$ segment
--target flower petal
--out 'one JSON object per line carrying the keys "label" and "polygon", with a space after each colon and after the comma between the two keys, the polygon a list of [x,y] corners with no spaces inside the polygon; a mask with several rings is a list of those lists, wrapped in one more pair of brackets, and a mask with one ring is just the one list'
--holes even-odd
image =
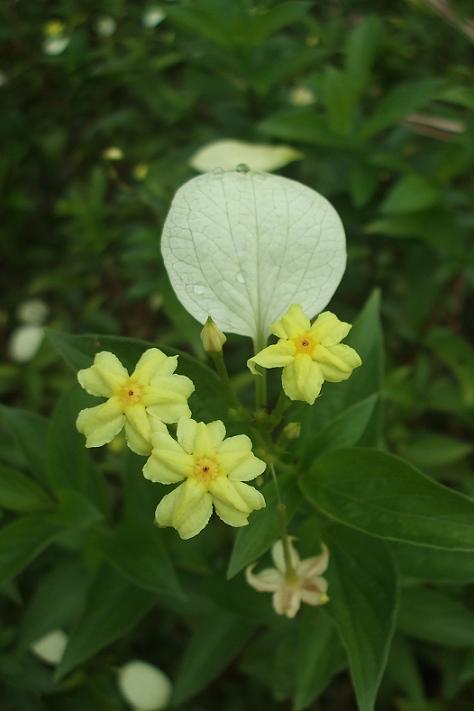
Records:
{"label": "flower petal", "polygon": [[[132,377],[144,384],[148,384],[156,375],[161,373],[168,357],[160,350],[156,348],[150,348],[144,352],[137,363],[134,371]],[[176,355],[173,359],[174,369],[177,365]]]}
{"label": "flower petal", "polygon": [[179,375],[170,375],[170,376],[154,378],[153,385],[148,385],[143,397],[143,402],[145,406],[160,405],[170,403],[181,402],[188,399],[194,390],[194,385],[192,381],[185,376]]}
{"label": "flower petal", "polygon": [[300,607],[301,601],[300,591],[283,584],[278,589],[273,596],[273,606],[276,612],[291,619],[295,617]]}
{"label": "flower petal", "polygon": [[128,372],[122,365],[119,360],[113,353],[103,351],[96,354],[93,364],[90,368],[79,370],[77,376],[80,385],[88,392],[92,395],[110,397],[115,390],[128,378]]}
{"label": "flower petal", "polygon": [[84,409],[80,411],[76,421],[76,426],[79,432],[86,436],[86,448],[101,446],[111,441],[121,430],[125,421],[125,417],[122,411],[121,404],[117,398],[113,397],[103,403],[94,407]]}
{"label": "flower petal", "polygon": [[231,482],[235,490],[251,511],[262,509],[267,505],[263,494],[254,487],[242,482]]}
{"label": "flower petal", "polygon": [[184,416],[185,417],[180,418],[177,425],[177,440],[182,447],[187,453],[192,454],[194,450],[194,444],[196,436],[197,428],[198,423],[192,418]]}
{"label": "flower petal", "polygon": [[361,365],[362,361],[356,351],[350,347],[344,344],[340,344],[327,348],[320,345],[316,347],[313,357],[319,364],[324,377],[329,382],[339,382],[348,379],[352,373],[353,369]]}
{"label": "flower petal", "polygon": [[[282,540],[278,540],[272,547],[271,555],[275,565],[283,576],[286,572],[286,567],[283,543]],[[299,567],[300,561],[298,553],[293,544],[295,537],[293,536],[288,536],[288,541],[291,564],[295,571]]]}
{"label": "flower petal", "polygon": [[212,498],[203,486],[189,478],[169,494],[162,499],[156,510],[155,516],[157,524],[162,527],[171,526],[177,530],[181,538],[186,540],[198,534],[207,524],[212,513]]}
{"label": "flower petal", "polygon": [[240,482],[253,480],[264,472],[266,468],[266,462],[256,457],[251,453],[249,453],[245,460],[242,461],[229,472],[228,469],[228,478],[232,481],[240,481]]}
{"label": "flower petal", "polygon": [[158,448],[152,450],[152,453],[143,468],[143,475],[151,481],[166,484],[176,483],[186,478],[192,467],[193,462],[193,458],[181,449],[181,452],[167,450]]}
{"label": "flower petal", "polygon": [[249,585],[259,592],[275,592],[279,587],[282,581],[281,574],[276,569],[272,568],[263,569],[259,573],[255,574],[252,572],[256,565],[252,565],[246,568],[245,574],[246,580]]}
{"label": "flower petal", "polygon": [[322,552],[320,555],[305,559],[300,562],[297,572],[301,577],[305,578],[323,574],[327,570],[329,558],[329,552],[327,547],[323,544],[322,547]]}
{"label": "flower petal", "polygon": [[246,459],[251,454],[252,446],[252,440],[246,435],[236,435],[225,439],[217,449],[217,453],[222,469],[226,472],[232,471],[235,467]]}
{"label": "flower petal", "polygon": [[324,380],[319,364],[314,362],[309,355],[301,354],[296,357],[292,363],[284,368],[282,375],[282,384],[285,394],[292,400],[302,400],[312,405],[320,392]]}
{"label": "flower petal", "polygon": [[310,321],[299,304],[292,304],[287,311],[280,319],[270,326],[270,331],[279,338],[286,339],[291,339],[309,330],[311,325]]}
{"label": "flower petal", "polygon": [[249,514],[252,508],[248,506],[246,502],[238,492],[236,487],[236,483],[229,481],[226,477],[222,476],[209,483],[208,489],[213,498],[214,499],[245,514]]}
{"label": "flower petal", "polygon": [[194,443],[194,454],[205,456],[211,456],[215,455],[217,449],[225,436],[225,428],[223,423],[220,420],[208,423],[201,422],[197,423],[196,433]]}
{"label": "flower petal", "polygon": [[128,447],[131,451],[142,456],[148,456],[151,451],[151,443],[149,439],[146,439],[125,419],[125,436]]}
{"label": "flower petal", "polygon": [[223,522],[233,527],[240,527],[248,525],[248,519],[249,513],[244,513],[231,506],[224,503],[214,497],[213,502],[216,513]]}
{"label": "flower petal", "polygon": [[304,580],[303,584],[300,590],[301,600],[307,604],[314,605],[321,605],[326,603],[329,599],[327,595],[328,583],[323,577],[315,577],[313,578]]}
{"label": "flower petal", "polygon": [[339,343],[347,336],[352,327],[351,324],[341,321],[338,318],[334,313],[327,311],[320,314],[310,328],[310,332],[316,341],[326,347],[333,346]]}
{"label": "flower petal", "polygon": [[127,442],[132,450],[139,454],[148,454],[151,450],[151,431],[150,420],[143,405],[138,404],[127,407],[125,413],[127,421],[126,432]]}
{"label": "flower petal", "polygon": [[256,365],[267,368],[283,367],[289,365],[293,361],[296,348],[293,342],[284,340],[280,340],[278,343],[268,346],[247,361],[247,365],[253,374],[257,374]]}

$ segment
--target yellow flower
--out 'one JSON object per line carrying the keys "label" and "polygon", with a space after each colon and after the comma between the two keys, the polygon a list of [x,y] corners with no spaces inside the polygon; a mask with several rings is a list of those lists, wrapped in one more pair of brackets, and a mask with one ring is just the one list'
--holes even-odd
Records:
{"label": "yellow flower", "polygon": [[136,454],[149,455],[151,448],[151,432],[156,422],[175,423],[183,416],[190,416],[187,400],[194,390],[193,382],[185,376],[175,374],[178,356],[167,357],[160,349],[152,348],[144,352],[131,376],[113,353],[103,351],[96,355],[92,367],[78,371],[78,382],[91,395],[109,398],[106,402],[94,407],[85,409],[80,412],[76,423],[78,430],[86,436],[86,447],[98,447],[110,442],[125,426],[125,434],[128,445]]}
{"label": "yellow flower", "polygon": [[266,469],[266,463],[253,455],[251,441],[245,434],[225,438],[226,431],[222,421],[215,421],[207,424],[182,417],[177,425],[177,441],[171,437],[163,425],[152,434],[153,451],[143,470],[144,476],[151,481],[166,484],[182,483],[162,499],[156,510],[156,522],[160,527],[173,526],[182,539],[188,539],[196,535],[207,525],[214,507],[217,514],[228,525],[238,527],[247,525],[250,512],[265,507],[265,500],[261,493],[245,482],[255,479]]}
{"label": "yellow flower", "polygon": [[282,540],[275,543],[272,549],[272,557],[276,568],[267,568],[256,574],[253,573],[254,565],[248,567],[246,571],[246,581],[258,592],[273,592],[273,605],[277,614],[285,615],[289,618],[295,617],[302,602],[314,606],[322,605],[328,602],[327,590],[328,586],[327,582],[322,576],[328,567],[329,553],[327,547],[323,545],[321,555],[301,560],[293,544],[294,539],[290,536],[289,543],[292,570],[288,572],[286,568]]}
{"label": "yellow flower", "polygon": [[351,329],[351,325],[340,321],[332,312],[322,312],[312,325],[300,305],[292,305],[279,321],[275,322],[271,327],[271,332],[280,338],[278,343],[268,346],[248,361],[248,367],[256,375],[256,364],[265,368],[283,367],[282,384],[284,392],[292,400],[303,400],[312,405],[318,396],[324,381],[339,382],[349,378],[354,368],[361,366],[362,360],[354,349],[341,343]]}

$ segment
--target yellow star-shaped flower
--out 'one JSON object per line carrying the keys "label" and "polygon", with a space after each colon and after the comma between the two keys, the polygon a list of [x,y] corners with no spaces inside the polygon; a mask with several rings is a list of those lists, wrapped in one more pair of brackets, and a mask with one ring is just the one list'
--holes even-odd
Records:
{"label": "yellow star-shaped flower", "polygon": [[256,489],[245,483],[262,474],[267,464],[253,455],[251,440],[245,434],[225,438],[226,431],[222,421],[215,421],[207,424],[182,417],[177,425],[177,441],[171,437],[166,428],[162,426],[152,434],[153,450],[143,470],[144,476],[151,481],[166,484],[182,483],[162,499],[156,510],[156,523],[162,527],[173,526],[182,539],[188,539],[198,534],[207,524],[214,508],[218,516],[228,525],[238,527],[247,525],[249,513],[265,506],[264,496]]}
{"label": "yellow star-shaped flower", "polygon": [[282,384],[284,392],[292,400],[303,400],[312,405],[320,393],[323,382],[339,382],[349,378],[354,368],[361,366],[362,360],[354,349],[341,343],[351,329],[351,325],[341,321],[331,312],[322,312],[312,324],[299,305],[292,305],[282,317],[271,326],[271,332],[279,338],[278,342],[265,348],[247,362],[252,373],[257,374],[256,365],[266,368],[283,367]]}
{"label": "yellow star-shaped flower", "polygon": [[94,407],[85,409],[80,412],[76,423],[77,429],[86,436],[86,447],[98,447],[110,442],[125,426],[125,435],[129,447],[137,454],[148,455],[151,450],[151,439],[152,423],[156,419],[160,422],[175,423],[183,416],[191,415],[187,400],[194,390],[193,382],[185,376],[175,374],[178,356],[166,356],[160,349],[152,348],[144,352],[131,376],[113,353],[103,351],[97,354],[91,367],[79,371],[77,376],[80,384],[91,395],[108,398],[106,402]]}

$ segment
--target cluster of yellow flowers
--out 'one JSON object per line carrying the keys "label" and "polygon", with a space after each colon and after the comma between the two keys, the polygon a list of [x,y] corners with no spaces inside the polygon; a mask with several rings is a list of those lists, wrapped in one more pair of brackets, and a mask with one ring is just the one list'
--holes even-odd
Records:
{"label": "cluster of yellow flowers", "polygon": [[[259,476],[266,469],[266,464],[252,454],[252,442],[245,434],[227,438],[224,425],[220,420],[208,424],[192,420],[188,400],[194,389],[194,383],[185,376],[175,374],[178,356],[166,356],[160,349],[152,348],[144,352],[131,376],[113,353],[98,352],[91,367],[78,372],[79,383],[90,394],[107,398],[105,403],[81,411],[77,419],[77,430],[86,435],[86,447],[97,447],[108,443],[124,428],[128,446],[135,453],[149,457],[143,469],[144,476],[151,481],[167,484],[183,483],[162,499],[156,511],[156,520],[159,526],[173,526],[184,540],[195,536],[207,525],[214,507],[218,516],[231,526],[247,525],[249,513],[266,505],[260,492],[245,483]],[[177,423],[177,439],[170,436],[166,425]]]}
{"label": "cluster of yellow flowers", "polygon": [[[267,463],[253,454],[251,439],[245,434],[228,437],[222,420],[206,423],[192,419],[188,401],[195,387],[188,377],[176,373],[178,356],[168,356],[155,347],[142,354],[131,376],[114,354],[102,351],[96,355],[92,366],[78,372],[78,381],[90,395],[107,398],[102,404],[81,411],[77,419],[77,429],[86,436],[86,447],[98,447],[110,442],[124,429],[128,447],[136,453],[147,457],[142,474],[150,481],[177,486],[160,501],[155,514],[157,525],[174,527],[183,540],[196,536],[207,524],[213,511],[228,525],[238,527],[247,525],[250,513],[266,506],[263,494],[247,483],[265,472]],[[329,312],[321,313],[312,325],[300,306],[294,305],[272,326],[270,331],[279,338],[278,342],[263,349],[247,362],[251,372],[260,375],[256,367],[283,368],[282,389],[290,400],[300,400],[312,404],[319,395],[324,381],[335,382],[346,380],[362,362],[355,350],[341,343],[352,327]],[[292,539],[285,536],[274,545],[272,553],[275,567],[254,574],[252,565],[247,571],[247,582],[258,591],[273,591],[273,605],[278,613],[293,617],[302,602],[316,606],[327,602],[327,583],[321,576],[328,564],[328,550],[324,547],[320,556],[300,560]],[[204,347],[212,355],[219,353],[226,339],[212,322],[207,322],[202,333]],[[176,425],[176,437],[169,433],[167,425]]]}

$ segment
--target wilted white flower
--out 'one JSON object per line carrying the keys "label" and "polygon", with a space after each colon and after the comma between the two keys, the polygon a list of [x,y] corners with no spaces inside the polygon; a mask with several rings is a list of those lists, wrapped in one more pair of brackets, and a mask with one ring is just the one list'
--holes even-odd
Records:
{"label": "wilted white flower", "polygon": [[137,711],[158,711],[167,707],[170,701],[172,688],[169,678],[158,668],[146,662],[139,660],[133,660],[121,667],[118,672],[118,686],[125,700]]}
{"label": "wilted white flower", "polygon": [[107,16],[102,16],[96,21],[95,26],[95,30],[98,35],[102,37],[110,37],[115,33],[116,29],[116,22],[113,17]]}
{"label": "wilted white flower", "polygon": [[30,648],[33,653],[42,660],[47,663],[56,666],[59,664],[63,656],[68,640],[67,636],[62,630],[58,629],[48,633],[32,644]]}
{"label": "wilted white flower", "polygon": [[152,6],[145,12],[142,18],[142,22],[144,27],[149,28],[153,28],[157,26],[165,19],[166,15],[164,11],[158,6]]}
{"label": "wilted white flower", "polygon": [[272,557],[276,568],[267,568],[255,574],[253,573],[254,565],[248,567],[246,571],[246,579],[249,585],[259,592],[273,592],[273,608],[279,614],[292,618],[296,615],[302,602],[314,606],[324,605],[328,601],[327,590],[328,586],[327,581],[321,576],[327,570],[329,555],[327,547],[323,545],[321,555],[301,560],[293,544],[293,540],[291,536],[288,540],[291,563],[291,569],[287,570],[282,540],[275,543],[272,549]]}
{"label": "wilted white flower", "polygon": [[43,301],[39,299],[29,299],[18,305],[17,312],[17,316],[19,320],[26,324],[41,325],[45,320],[49,310],[47,304]]}
{"label": "wilted white flower", "polygon": [[29,324],[20,326],[14,330],[10,337],[8,344],[8,350],[12,360],[19,363],[24,363],[32,359],[38,351],[44,336],[44,332],[41,326],[33,324]]}

